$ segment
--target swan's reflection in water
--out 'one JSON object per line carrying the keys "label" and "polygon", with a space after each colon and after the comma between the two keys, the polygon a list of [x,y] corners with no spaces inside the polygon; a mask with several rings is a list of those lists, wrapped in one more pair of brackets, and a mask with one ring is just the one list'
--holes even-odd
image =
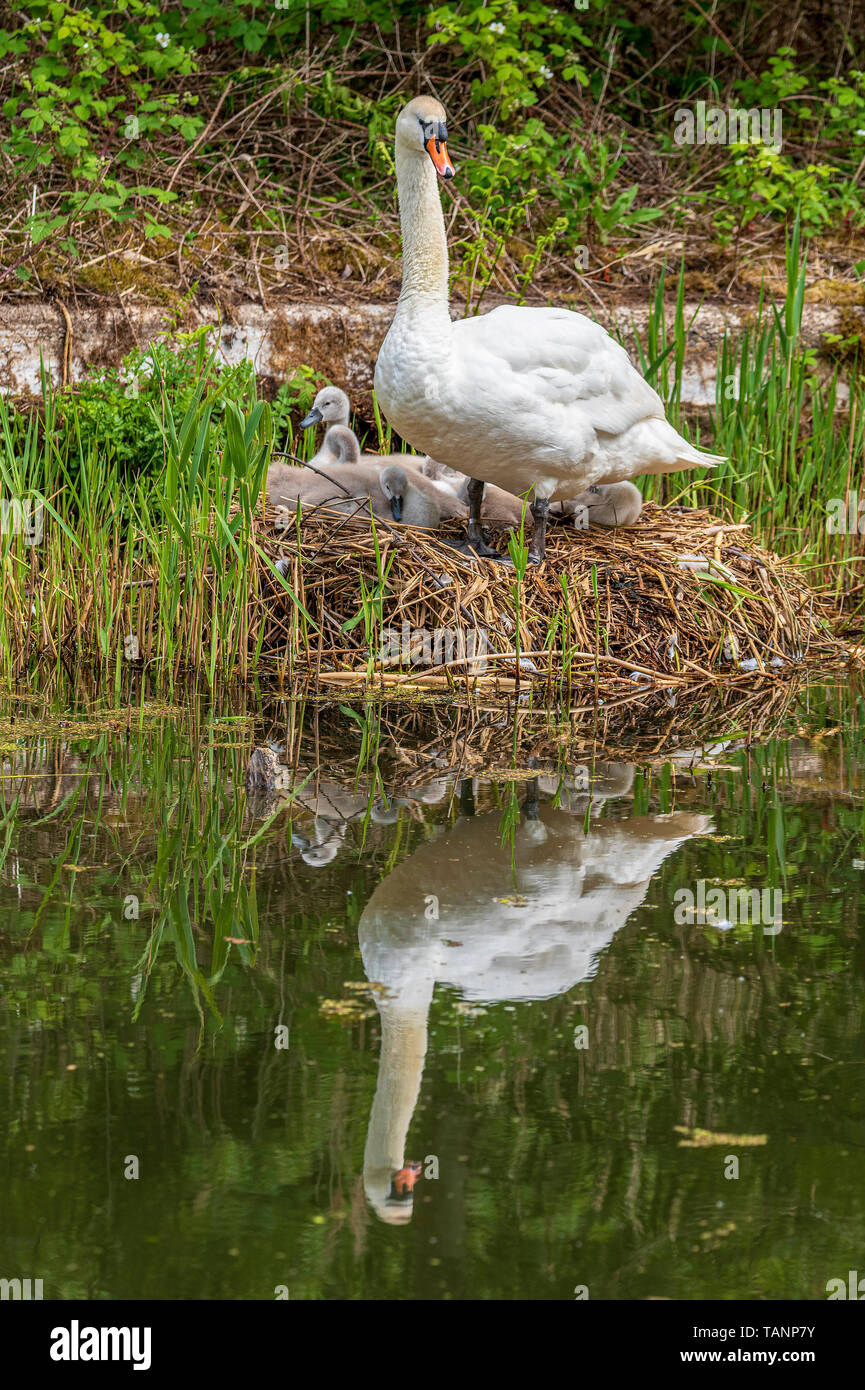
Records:
{"label": "swan's reflection in water", "polygon": [[[458,990],[464,1000],[494,1002],[546,999],[566,991],[595,973],[598,956],[643,900],[650,881],[664,860],[689,838],[712,829],[708,816],[682,812],[592,823],[605,799],[629,793],[634,770],[618,763],[595,767],[589,792],[575,778],[564,784],[540,778],[528,783],[518,828],[503,840],[501,811],[473,814],[470,784],[463,785],[462,817],[451,828],[420,846],[376,887],[360,918],[359,937],[366,976],[386,988],[376,999],[382,1032],[378,1080],[369,1123],[364,1160],[364,1183],[367,1199],[382,1221],[400,1225],[410,1221],[417,1164],[406,1164],[404,1149],[424,1070],[429,1008],[437,982]],[[559,790],[560,806],[541,801],[541,794]]]}

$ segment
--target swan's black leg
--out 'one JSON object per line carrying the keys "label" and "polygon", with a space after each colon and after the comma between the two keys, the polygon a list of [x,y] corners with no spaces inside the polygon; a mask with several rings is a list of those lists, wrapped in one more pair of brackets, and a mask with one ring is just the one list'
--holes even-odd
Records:
{"label": "swan's black leg", "polygon": [[484,538],[481,526],[481,509],[485,485],[482,480],[470,479],[467,488],[469,504],[469,518],[467,526],[467,543],[469,548],[480,557],[495,559],[502,559],[501,555],[487,544]]}
{"label": "swan's black leg", "polygon": [[468,540],[472,543],[483,539],[481,525],[481,510],[485,486],[484,481],[472,478],[468,481],[467,490],[469,505],[469,519],[467,529]]}
{"label": "swan's black leg", "polygon": [[531,509],[534,525],[532,540],[528,552],[528,559],[531,564],[536,565],[541,564],[545,556],[546,531],[550,502],[549,498],[535,498],[531,505]]}

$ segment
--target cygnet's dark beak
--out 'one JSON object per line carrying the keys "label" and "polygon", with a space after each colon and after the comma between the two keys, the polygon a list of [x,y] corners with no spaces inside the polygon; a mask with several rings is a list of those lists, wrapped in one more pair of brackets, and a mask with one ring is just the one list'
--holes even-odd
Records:
{"label": "cygnet's dark beak", "polygon": [[323,418],[321,412],[314,406],[304,419],[300,423],[300,428],[306,429],[322,421]]}
{"label": "cygnet's dark beak", "polygon": [[391,498],[390,505],[393,517],[396,521],[400,521],[403,509],[403,502],[401,496],[395,496]]}

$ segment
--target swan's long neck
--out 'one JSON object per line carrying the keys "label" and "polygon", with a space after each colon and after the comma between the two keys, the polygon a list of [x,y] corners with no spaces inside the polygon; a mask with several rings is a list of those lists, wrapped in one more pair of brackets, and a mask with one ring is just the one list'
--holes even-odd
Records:
{"label": "swan's long neck", "polygon": [[367,1197],[379,1213],[383,1214],[392,1176],[403,1166],[405,1140],[417,1100],[423,1071],[427,1044],[427,1010],[405,1010],[380,1000],[382,1038],[377,1087],[370,1116],[364,1158],[364,1180]]}
{"label": "swan's long neck", "polygon": [[430,160],[410,155],[397,146],[396,155],[397,186],[400,212],[403,255],[403,276],[398,311],[412,305],[425,307],[440,306],[447,310],[448,298],[448,256],[443,215],[435,171]]}

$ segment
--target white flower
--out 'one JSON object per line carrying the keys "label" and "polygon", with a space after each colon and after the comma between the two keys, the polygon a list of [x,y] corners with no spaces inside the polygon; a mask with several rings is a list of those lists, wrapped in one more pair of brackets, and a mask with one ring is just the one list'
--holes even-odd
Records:
{"label": "white flower", "polygon": [[553,72],[547,65],[542,65],[539,69],[539,75],[549,82],[553,77]]}
{"label": "white flower", "polygon": [[496,22],[488,24],[489,31],[500,35],[505,33],[505,25],[500,22]]}
{"label": "white flower", "polygon": [[155,40],[158,45],[164,49],[167,48],[170,42],[170,34],[160,32],[155,35]]}

